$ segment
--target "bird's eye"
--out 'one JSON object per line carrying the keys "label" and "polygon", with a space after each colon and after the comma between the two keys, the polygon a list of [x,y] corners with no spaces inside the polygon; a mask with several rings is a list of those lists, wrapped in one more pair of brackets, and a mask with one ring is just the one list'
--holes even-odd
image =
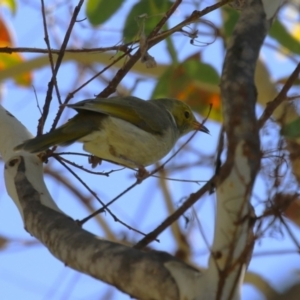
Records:
{"label": "bird's eye", "polygon": [[187,120],[190,116],[190,112],[189,111],[185,111],[184,114],[184,115]]}

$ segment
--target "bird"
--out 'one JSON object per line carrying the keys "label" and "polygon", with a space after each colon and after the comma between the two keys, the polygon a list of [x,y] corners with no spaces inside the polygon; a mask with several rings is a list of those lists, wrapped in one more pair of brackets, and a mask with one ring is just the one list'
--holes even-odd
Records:
{"label": "bird", "polygon": [[77,142],[83,143],[83,149],[94,156],[132,169],[145,170],[146,167],[158,161],[168,154],[174,146],[178,139],[184,135],[194,130],[201,131],[209,134],[209,130],[202,124],[197,121],[190,107],[185,103],[179,100],[170,98],[152,99],[147,101],[133,96],[118,96],[109,98],[97,98],[84,100],[73,104],[65,105],[78,113],[63,125],[47,133],[25,141],[14,148],[15,151],[24,150],[33,153],[39,153],[44,151],[55,145],[67,145]]}

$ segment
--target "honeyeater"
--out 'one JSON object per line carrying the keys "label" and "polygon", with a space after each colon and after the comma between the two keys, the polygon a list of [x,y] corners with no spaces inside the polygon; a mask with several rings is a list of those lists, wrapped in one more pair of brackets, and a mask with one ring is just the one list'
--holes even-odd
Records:
{"label": "honeyeater", "polygon": [[83,143],[84,150],[99,158],[113,162],[131,168],[143,168],[156,162],[168,154],[180,137],[194,130],[198,130],[203,132],[208,133],[208,129],[197,121],[190,107],[183,102],[175,99],[164,98],[160,99],[154,99],[146,101],[136,97],[130,96],[123,97],[99,98],[85,100],[67,106],[76,110],[78,114],[70,119],[65,124],[50,132],[25,141],[14,149],[17,150],[25,150],[34,153],[42,152],[52,146],[57,145],[67,145],[77,141]]}

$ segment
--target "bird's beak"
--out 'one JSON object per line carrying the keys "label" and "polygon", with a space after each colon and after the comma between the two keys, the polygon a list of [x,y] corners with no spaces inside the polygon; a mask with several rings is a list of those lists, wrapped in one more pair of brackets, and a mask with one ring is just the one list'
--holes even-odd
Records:
{"label": "bird's beak", "polygon": [[193,126],[194,130],[200,131],[204,132],[208,134],[210,133],[208,129],[203,125],[200,123],[196,121],[193,123]]}

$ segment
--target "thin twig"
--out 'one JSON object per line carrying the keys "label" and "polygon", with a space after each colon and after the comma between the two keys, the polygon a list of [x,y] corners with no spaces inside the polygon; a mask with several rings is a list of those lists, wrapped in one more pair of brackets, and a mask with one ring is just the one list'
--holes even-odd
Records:
{"label": "thin twig", "polygon": [[284,226],[288,233],[288,234],[296,246],[298,251],[300,251],[300,242],[299,242],[290,228],[286,223],[286,222],[282,216],[280,214],[279,217],[281,222]]}
{"label": "thin twig", "polygon": [[271,116],[277,107],[287,99],[287,94],[290,89],[296,80],[298,79],[300,71],[300,64],[299,62],[295,69],[286,82],[279,93],[274,100],[268,103],[263,113],[258,122],[258,123],[259,128],[262,128],[265,123]]}
{"label": "thin twig", "polygon": [[[44,0],[41,0],[41,6],[43,22],[44,34],[44,39],[47,47],[47,51],[49,58],[50,65],[52,73],[53,75],[54,73],[54,65],[49,38],[47,24],[46,18],[46,14]],[[47,93],[43,109],[43,112],[38,122],[37,135],[41,135],[43,131],[44,124],[48,114],[50,104],[52,97],[52,90],[50,95],[49,91],[49,87]],[[48,85],[49,86],[50,82]]]}
{"label": "thin twig", "polygon": [[[104,206],[106,205],[104,203],[97,195],[76,173],[65,163],[61,157],[55,156],[53,157],[61,164],[77,179],[92,195]],[[110,213],[110,212],[108,209],[107,211]],[[112,214],[111,214],[112,216],[114,215]]]}
{"label": "thin twig", "polygon": [[156,178],[160,178],[165,180],[172,181],[188,183],[195,183],[199,185],[201,183],[205,183],[208,181],[206,180],[190,180],[177,178],[167,177],[163,176],[163,177],[160,175],[152,175],[152,177]]}
{"label": "thin twig", "polygon": [[[38,135],[42,133],[43,125],[48,115],[49,111],[50,105],[52,98],[53,87],[55,87],[56,92],[59,103],[62,104],[58,87],[56,77],[64,56],[65,50],[75,23],[80,10],[84,0],[79,0],[78,4],[75,8],[68,28],[66,33],[60,50],[56,61],[55,68],[52,68],[52,77],[48,85],[48,88],[44,106],[43,109],[43,114],[39,120],[38,131]],[[49,51],[51,51],[50,46],[49,47]],[[44,1],[45,0],[42,0],[42,5]],[[55,129],[53,128],[53,126],[51,130]],[[51,57],[52,57],[52,53],[50,52],[51,53]]]}
{"label": "thin twig", "polygon": [[56,127],[59,120],[61,116],[63,111],[68,103],[73,97],[75,93],[76,93],[92,81],[107,70],[119,61],[129,54],[132,49],[128,49],[125,53],[118,57],[105,67],[99,72],[93,76],[75,90],[69,93],[65,100],[63,105],[61,105],[53,122],[51,131],[52,130]]}
{"label": "thin twig", "polygon": [[216,177],[217,176],[213,176],[206,184],[195,193],[191,194],[189,198],[172,214],[168,217],[158,226],[144,238],[139,241],[133,248],[140,249],[144,248],[146,246],[156,238],[161,233],[167,228],[174,222],[180,218],[189,208],[199,200],[199,198],[203,196],[204,194],[210,190],[211,184],[215,181]]}
{"label": "thin twig", "polygon": [[[72,49],[65,49],[64,53],[100,53],[110,51],[116,51],[127,52],[129,46],[133,45],[132,44],[137,42],[138,41],[133,41],[135,42],[132,42],[116,46],[104,47],[94,48]],[[0,47],[0,53],[6,53],[10,54],[15,53],[35,53],[48,54],[49,50],[47,49],[38,48],[18,47]],[[50,50],[52,54],[58,55],[60,53],[60,49],[55,49],[51,48]]]}
{"label": "thin twig", "polygon": [[[149,34],[149,38],[147,39],[148,43],[148,49],[149,49],[175,32],[180,31],[183,27],[188,25],[196,21],[201,17],[211,12],[212,11],[217,9],[231,1],[232,0],[223,0],[213,5],[208,7],[201,11],[195,11],[185,20],[173,28],[169,30],[163,32],[152,37],[151,36],[152,33]],[[142,53],[138,50],[127,62],[122,68],[120,68],[114,77],[108,85],[102,92],[97,95],[97,97],[102,97],[106,98],[115,91],[117,86],[133,66],[140,58]],[[166,16],[168,16],[170,10],[174,9],[173,5],[167,13],[166,11]],[[155,32],[158,27],[155,27]],[[164,18],[161,20],[165,20],[165,16]]]}
{"label": "thin twig", "polygon": [[[98,172],[89,170],[85,168],[84,167],[77,164],[76,163],[69,160],[63,157],[60,157],[60,159],[66,163],[67,163],[81,170],[94,175],[100,175],[104,176],[109,177],[109,173],[105,172]],[[52,156],[59,156],[56,154],[54,155]]]}
{"label": "thin twig", "polygon": [[149,173],[147,174],[142,178],[138,178],[135,183],[134,183],[128,187],[114,198],[110,201],[104,206],[100,209],[96,211],[92,214],[83,219],[81,222],[84,223],[99,213],[102,213],[104,209],[112,204],[117,200],[143,181],[152,176],[165,166],[174,156],[178,154],[178,152],[182,150],[189,141],[194,137],[197,132],[196,130],[189,138],[177,151],[161,165]]}
{"label": "thin twig", "polygon": [[[144,236],[146,236],[146,234],[132,227],[120,219],[114,214],[112,213],[110,209],[108,209],[106,205],[102,201],[89,187],[71,168],[69,168],[67,164],[59,157],[55,157],[55,159],[65,167],[76,179],[80,181],[89,192],[103,205],[102,211],[100,212],[104,212],[105,210],[111,215],[115,222],[118,222],[124,226],[128,229],[136,232]],[[79,225],[83,225],[87,220],[84,222],[80,221],[76,221]]]}
{"label": "thin twig", "polygon": [[170,8],[165,14],[164,16],[159,22],[156,26],[151,32],[148,37],[148,39],[150,39],[156,35],[164,25],[170,17],[175,11],[181,3],[183,1],[181,0],[176,0]]}

